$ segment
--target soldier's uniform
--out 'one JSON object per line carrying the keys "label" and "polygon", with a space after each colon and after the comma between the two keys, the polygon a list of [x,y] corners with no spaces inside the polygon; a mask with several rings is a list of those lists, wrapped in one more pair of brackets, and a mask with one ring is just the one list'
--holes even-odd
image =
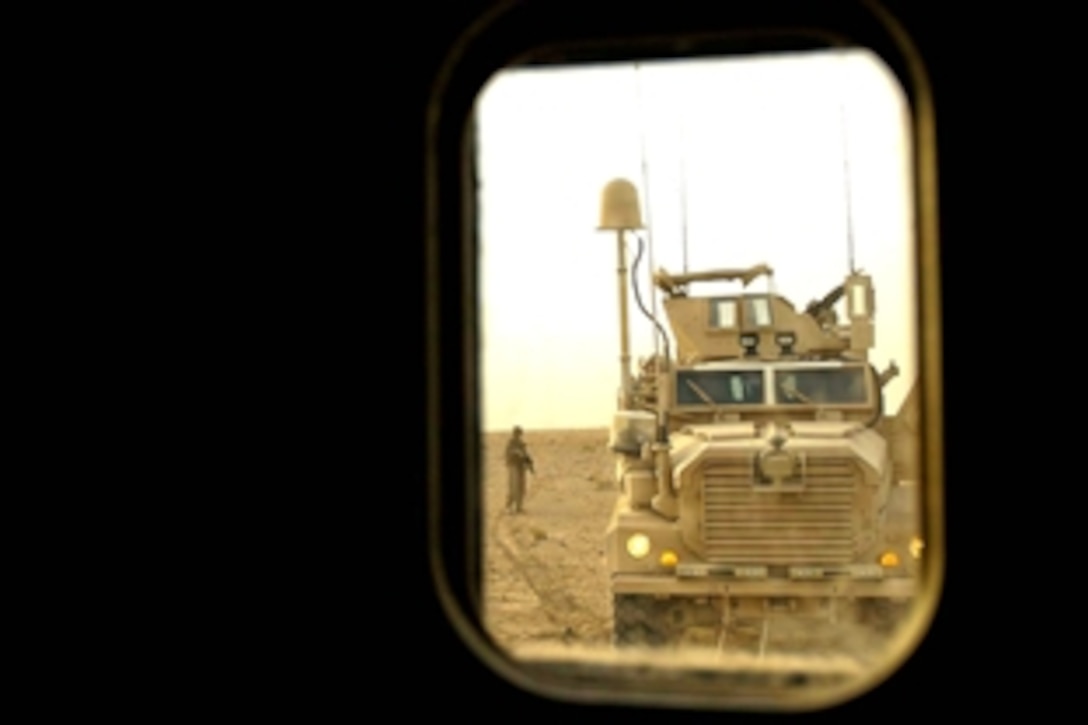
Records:
{"label": "soldier's uniform", "polygon": [[505,458],[508,469],[508,496],[506,506],[507,511],[522,512],[526,483],[526,471],[533,471],[533,461],[522,438],[522,430],[519,426],[513,429],[513,436],[508,443],[505,452]]}

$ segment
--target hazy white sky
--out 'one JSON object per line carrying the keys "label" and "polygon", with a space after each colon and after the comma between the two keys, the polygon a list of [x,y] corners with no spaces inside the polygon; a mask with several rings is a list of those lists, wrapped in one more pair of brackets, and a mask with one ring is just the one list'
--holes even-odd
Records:
{"label": "hazy white sky", "polygon": [[[886,388],[888,411],[895,412],[917,374],[913,276],[908,117],[905,99],[894,77],[875,56],[859,51],[711,61],[595,66],[576,69],[506,71],[493,78],[478,97],[481,258],[482,415],[485,430],[602,427],[610,424],[619,383],[619,339],[615,232],[598,232],[601,189],[613,178],[625,177],[638,186],[655,267],[684,271],[684,219],[686,214],[688,270],[769,264],[775,271],[773,288],[762,278],[749,289],[777,291],[800,308],[842,282],[849,264],[844,153],[848,153],[856,265],[873,276],[876,289],[876,346],[872,360],[879,370],[895,359],[902,375]],[[631,362],[654,352],[653,330],[630,296]],[[648,308],[652,304],[646,255],[639,269],[640,292]],[[740,283],[693,285],[692,293],[742,290]],[[638,243],[630,237],[628,264],[633,262]]]}

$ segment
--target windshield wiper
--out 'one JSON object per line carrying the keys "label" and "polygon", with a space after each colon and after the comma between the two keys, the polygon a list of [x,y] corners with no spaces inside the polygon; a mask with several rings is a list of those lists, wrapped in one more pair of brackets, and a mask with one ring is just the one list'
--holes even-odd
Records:
{"label": "windshield wiper", "polygon": [[809,397],[803,394],[794,386],[784,383],[780,383],[781,389],[790,396],[796,398],[806,404],[812,404],[813,402]]}
{"label": "windshield wiper", "polygon": [[826,400],[817,403],[808,396],[800,392],[795,386],[782,383],[780,385],[781,389],[790,396],[794,397],[807,405],[815,405],[816,409],[814,413],[814,418],[819,421],[828,410],[828,405],[834,405],[839,401],[831,400]]}
{"label": "windshield wiper", "polygon": [[714,421],[719,421],[723,412],[719,405],[705,391],[692,380],[687,380],[686,383],[704,402],[711,406],[714,412]]}

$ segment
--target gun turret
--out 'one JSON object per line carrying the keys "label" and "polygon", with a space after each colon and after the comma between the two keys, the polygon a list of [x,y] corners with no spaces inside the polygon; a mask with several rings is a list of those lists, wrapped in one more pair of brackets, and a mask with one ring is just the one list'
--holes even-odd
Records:
{"label": "gun turret", "polygon": [[[724,269],[673,275],[660,268],[654,275],[654,284],[668,295],[664,304],[670,327],[677,342],[678,360],[683,364],[735,358],[764,359],[792,359],[803,356],[837,356],[848,349],[848,342],[837,330],[823,326],[814,318],[797,312],[788,300],[774,293],[750,292],[729,295],[689,296],[684,288],[689,282],[740,281],[746,286],[761,275],[772,276],[774,271],[764,263],[745,269]],[[821,300],[824,305],[835,304],[834,294],[842,296],[845,292],[841,289]]]}
{"label": "gun turret", "polygon": [[833,308],[836,303],[845,295],[845,285],[840,284],[819,300],[815,300],[809,303],[805,311],[808,315],[812,317],[823,327],[834,326],[837,322],[837,316]]}
{"label": "gun turret", "polygon": [[686,286],[692,282],[727,281],[741,281],[746,288],[753,280],[762,275],[773,276],[773,270],[765,264],[760,264],[747,269],[726,269],[680,274],[669,274],[663,269],[659,269],[654,275],[654,282],[662,291],[671,296],[686,296]]}

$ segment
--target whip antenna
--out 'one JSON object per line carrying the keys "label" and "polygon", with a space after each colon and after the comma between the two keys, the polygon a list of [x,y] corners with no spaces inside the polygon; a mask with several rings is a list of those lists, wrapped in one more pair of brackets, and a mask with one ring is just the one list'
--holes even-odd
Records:
{"label": "whip antenna", "polygon": [[[647,244],[648,279],[650,285],[652,318],[657,319],[657,302],[658,296],[653,284],[653,277],[654,273],[652,207],[650,195],[647,152],[645,107],[643,102],[642,67],[637,61],[635,65],[638,114],[640,121],[640,150],[643,187],[645,191],[644,215]],[[654,335],[654,347],[655,359],[659,354],[660,349],[658,336]]]}
{"label": "whip antenna", "polygon": [[[849,148],[845,104],[845,93],[841,92],[845,83],[840,85],[839,108],[843,169],[844,188],[847,222],[847,237],[849,270],[852,275],[856,270],[855,261],[855,250],[854,227],[852,208],[852,192],[850,180]],[[839,57],[841,62],[844,57],[840,52]]]}
{"label": "whip antenna", "polygon": [[684,131],[683,114],[681,114],[679,120],[680,162],[680,181],[681,216],[682,234],[683,268],[685,274],[689,272],[688,255],[688,206],[686,190],[686,138]]}

